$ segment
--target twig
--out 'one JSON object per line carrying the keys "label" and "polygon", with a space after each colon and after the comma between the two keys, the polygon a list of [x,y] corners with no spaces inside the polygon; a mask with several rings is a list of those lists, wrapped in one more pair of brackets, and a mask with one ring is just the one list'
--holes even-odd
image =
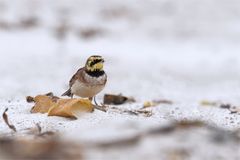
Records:
{"label": "twig", "polygon": [[118,111],[121,113],[126,113],[130,115],[134,115],[137,116],[142,115],[146,117],[148,117],[152,116],[152,112],[147,110],[142,109],[138,110],[134,110],[122,109],[115,107],[111,107],[110,109]]}
{"label": "twig", "polygon": [[38,133],[41,134],[42,133],[42,129],[39,123],[36,123],[36,126],[38,130]]}
{"label": "twig", "polygon": [[105,112],[107,112],[107,107],[104,105],[101,106],[97,105],[93,105],[95,109]]}
{"label": "twig", "polygon": [[10,124],[8,119],[8,115],[6,113],[8,110],[8,108],[6,108],[2,116],[4,121],[9,128],[15,132],[17,132],[17,131],[14,125]]}

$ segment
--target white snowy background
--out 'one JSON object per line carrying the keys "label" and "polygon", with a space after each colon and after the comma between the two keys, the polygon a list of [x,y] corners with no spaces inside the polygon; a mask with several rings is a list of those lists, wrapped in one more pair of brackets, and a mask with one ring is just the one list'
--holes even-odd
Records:
{"label": "white snowy background", "polygon": [[[220,109],[216,107],[204,107],[200,105],[201,100],[219,101],[240,106],[240,18],[240,3],[236,0],[183,0],[179,1],[171,0],[134,0],[130,1],[116,0],[105,0],[0,0],[0,114],[8,107],[10,120],[16,125],[17,129],[23,129],[33,126],[37,122],[46,130],[57,130],[66,137],[74,137],[86,143],[120,138],[143,132],[149,128],[159,126],[174,120],[201,120],[215,126],[229,130],[237,130],[240,126],[240,118],[238,114],[230,114],[228,110]],[[108,75],[108,83],[104,91],[98,95],[98,101],[102,101],[104,93],[122,94],[134,97],[138,102],[121,106],[125,108],[141,108],[144,101],[159,99],[169,99],[175,103],[171,105],[161,105],[151,108],[153,116],[147,118],[108,112],[104,113],[97,111],[87,114],[75,121],[57,117],[48,117],[44,114],[29,114],[31,104],[25,103],[25,96],[32,96],[50,91],[59,96],[67,89],[69,80],[79,67],[83,66],[87,57],[94,54],[105,56],[105,69]],[[98,150],[86,152],[86,159],[123,159],[129,157],[133,159],[145,158],[157,159],[165,153],[161,146],[170,144],[177,145],[173,138],[168,140],[157,140],[153,138],[142,142],[137,148],[117,150],[106,151]],[[193,152],[191,159],[239,159],[240,155],[239,147],[231,145],[209,147],[209,153],[205,147],[208,142],[203,141],[200,136],[200,140],[196,138],[185,145],[192,149],[193,140],[199,141],[199,153]],[[4,123],[0,120],[0,132],[10,132]]]}

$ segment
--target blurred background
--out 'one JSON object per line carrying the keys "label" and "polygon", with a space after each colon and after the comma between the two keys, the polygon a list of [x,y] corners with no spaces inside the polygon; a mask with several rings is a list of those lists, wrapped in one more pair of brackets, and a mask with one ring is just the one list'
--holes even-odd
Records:
{"label": "blurred background", "polygon": [[[204,100],[230,103],[240,106],[240,11],[240,2],[236,0],[135,0],[128,1],[118,0],[0,0],[0,90],[1,114],[7,106],[9,109],[9,116],[18,129],[25,129],[39,123],[44,130],[58,131],[74,141],[78,139],[85,145],[88,159],[113,159],[117,157],[137,159],[141,158],[177,160],[188,159],[200,160],[205,159],[213,160],[226,159],[239,159],[240,155],[239,146],[239,135],[207,126],[195,129],[200,124],[180,124],[170,125],[171,132],[162,126],[172,120],[202,120],[208,124],[226,129],[237,130],[240,125],[239,114],[230,114],[229,110],[217,108],[200,106],[200,101]],[[98,101],[102,101],[103,93],[120,94],[135,97],[137,103],[124,105],[118,108],[133,109],[140,109],[146,100],[170,99],[174,104],[150,108],[153,113],[152,117],[125,115],[111,111],[104,113],[97,111],[86,115],[75,121],[57,117],[48,117],[43,114],[28,114],[32,104],[26,104],[25,97],[29,95],[33,96],[51,91],[59,97],[68,87],[68,83],[71,77],[85,62],[88,57],[95,54],[102,55],[105,59],[105,70],[108,75],[108,82],[105,90],[98,95]],[[0,131],[9,131],[6,125],[1,122]],[[118,148],[122,141],[127,142],[127,147]],[[95,148],[90,143],[106,144]]]}
{"label": "blurred background", "polygon": [[[181,99],[196,100],[203,96],[210,98],[220,98],[233,100],[240,97],[236,89],[240,87],[240,67],[239,63],[240,23],[239,19],[240,13],[238,0],[211,0],[183,0],[179,1],[169,0],[134,0],[126,2],[119,0],[104,0],[100,1],[92,0],[0,0],[0,89],[0,98],[5,99],[19,99],[26,95],[41,93],[52,91],[59,96],[68,86],[68,82],[73,73],[84,64],[87,57],[93,54],[98,54],[104,56],[106,60],[106,70],[109,76],[109,82],[105,92],[119,93],[123,92],[129,95],[136,96],[140,99],[155,98],[160,96]],[[181,94],[186,91],[194,94],[189,97]]]}

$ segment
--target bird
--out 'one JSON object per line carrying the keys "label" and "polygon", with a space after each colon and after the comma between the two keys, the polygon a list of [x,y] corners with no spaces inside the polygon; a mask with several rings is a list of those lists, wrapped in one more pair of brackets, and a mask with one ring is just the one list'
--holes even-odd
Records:
{"label": "bird", "polygon": [[74,95],[84,98],[88,98],[91,102],[95,96],[103,90],[107,82],[107,75],[103,69],[104,65],[104,60],[102,56],[98,55],[91,55],[87,60],[84,67],[80,68],[72,77],[69,82],[69,89],[61,95],[64,96],[68,96],[72,98],[73,98]]}

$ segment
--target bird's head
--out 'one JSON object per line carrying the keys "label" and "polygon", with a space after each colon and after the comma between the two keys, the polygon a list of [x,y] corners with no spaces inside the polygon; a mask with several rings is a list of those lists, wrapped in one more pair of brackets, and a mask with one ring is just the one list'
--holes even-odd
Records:
{"label": "bird's head", "polygon": [[85,66],[87,71],[92,72],[99,71],[103,71],[103,66],[104,60],[101,56],[97,55],[92,55],[94,56],[91,56],[88,58]]}

